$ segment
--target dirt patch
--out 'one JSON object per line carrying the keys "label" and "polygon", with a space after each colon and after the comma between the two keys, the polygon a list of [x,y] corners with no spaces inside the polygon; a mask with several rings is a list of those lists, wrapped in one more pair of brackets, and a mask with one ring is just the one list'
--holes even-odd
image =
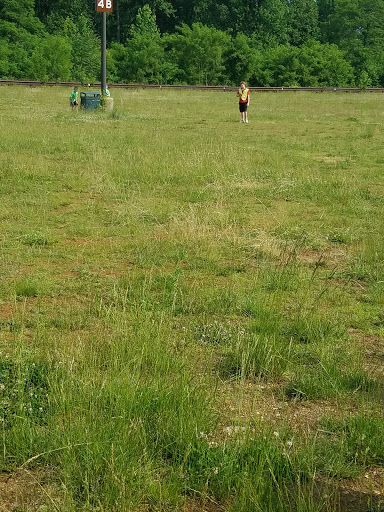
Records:
{"label": "dirt patch", "polygon": [[121,277],[126,269],[129,268],[129,265],[126,265],[125,269],[102,268],[98,269],[94,269],[90,271],[91,274],[96,275],[100,277],[115,277],[113,278]]}
{"label": "dirt patch", "polygon": [[372,184],[359,184],[355,186],[360,189],[366,190],[373,196],[382,197],[384,194],[384,187],[382,183],[376,183]]}
{"label": "dirt patch", "polygon": [[335,509],[339,512],[381,512],[384,510],[383,505],[384,501],[383,500],[384,497],[380,497],[367,493],[346,490],[344,489],[339,489],[337,496],[337,503],[339,504],[339,508]]}
{"label": "dirt patch", "polygon": [[384,501],[384,468],[380,467],[366,469],[365,473],[354,479],[346,479],[339,483],[339,488],[345,491],[349,491],[362,492],[366,494],[371,494],[379,497]]}
{"label": "dirt patch", "polygon": [[384,336],[366,334],[356,331],[350,331],[351,336],[355,338],[364,351],[364,364],[366,370],[376,376],[384,377]]}
{"label": "dirt patch", "polygon": [[71,239],[66,239],[62,241],[63,246],[64,245],[70,245],[74,247],[78,247],[85,246],[101,244],[102,240],[89,239],[83,238],[73,238]]}
{"label": "dirt patch", "polygon": [[60,214],[63,213],[67,213],[73,211],[74,211],[82,205],[78,204],[66,204],[68,205],[63,205],[56,208],[56,212]]}
{"label": "dirt patch", "polygon": [[[89,275],[100,277],[119,277],[123,274],[123,270],[119,269],[105,268],[98,269],[89,269]],[[81,277],[81,272],[74,270],[67,270],[59,275],[58,277],[64,279],[73,279]]]}
{"label": "dirt patch", "polygon": [[329,268],[330,267],[341,269],[345,263],[347,253],[345,249],[340,247],[327,247],[320,250],[310,249],[306,249],[299,252],[297,257],[300,262],[307,265],[316,265]]}
{"label": "dirt patch", "polygon": [[12,318],[14,314],[15,310],[15,308],[14,304],[12,304],[6,303],[8,304],[4,304],[0,305],[0,320],[8,320]]}
{"label": "dirt patch", "polygon": [[75,278],[79,276],[79,271],[78,271],[69,270],[64,272],[57,276],[60,278],[63,279],[68,279]]}
{"label": "dirt patch", "polygon": [[[338,420],[354,415],[358,412],[361,405],[354,403],[353,399],[341,401],[331,400],[314,400],[302,402],[283,401],[281,391],[284,382],[276,384],[244,382],[232,383],[223,383],[219,393],[219,407],[222,414],[221,422],[216,432],[207,436],[210,442],[214,446],[249,434],[249,421],[259,419],[261,431],[267,424],[271,429],[271,435],[279,438],[287,427],[291,429],[299,435],[312,435],[321,431],[320,420],[326,416]],[[301,488],[300,492],[312,499],[315,503],[324,504],[322,510],[334,510],[338,512],[364,512],[368,510],[384,512],[384,468],[368,468],[362,475],[353,479],[334,480],[323,476],[317,476],[313,485],[309,484],[308,489]],[[289,493],[293,503],[297,498],[297,489],[292,488]],[[376,353],[379,340],[375,339],[375,343],[370,342],[370,350]],[[257,420],[251,429],[257,431]]]}
{"label": "dirt patch", "polygon": [[206,501],[202,500],[195,499],[191,498],[193,499],[188,499],[181,509],[180,508],[180,512],[224,512],[228,509],[226,507],[217,503],[207,500]]}
{"label": "dirt patch", "polygon": [[324,417],[339,419],[355,414],[357,410],[356,405],[353,401],[344,400],[342,403],[335,401],[314,400],[301,402],[285,401],[281,399],[281,388],[285,383],[278,384],[248,383],[241,382],[225,384],[219,393],[219,409],[225,412],[220,423],[217,435],[221,440],[239,432],[228,427],[235,422],[241,427],[242,423],[247,424],[249,420],[259,420],[270,425],[278,432],[279,428],[288,427],[299,433],[307,433],[314,432],[318,429],[319,421]]}
{"label": "dirt patch", "polygon": [[316,477],[314,492],[314,498],[317,500],[325,497],[332,506],[332,510],[337,510],[337,512],[362,512],[373,511],[382,512],[384,509],[384,468],[369,468],[360,477],[353,479],[344,479],[339,482],[322,477]]}
{"label": "dirt patch", "polygon": [[60,495],[57,486],[52,484],[52,476],[51,471],[39,469],[40,470],[20,470],[10,474],[0,474],[0,512],[10,512],[18,510],[28,512],[41,512],[51,510],[59,510]]}
{"label": "dirt patch", "polygon": [[333,164],[342,163],[350,161],[350,159],[345,157],[339,156],[318,155],[317,155],[315,155],[314,158],[315,160],[328,164]]}
{"label": "dirt patch", "polygon": [[[362,476],[356,479],[347,479],[339,482],[331,480],[325,477],[316,477],[314,484],[307,487],[301,486],[299,491],[301,499],[305,496],[311,501],[316,504],[323,504],[321,510],[333,510],[339,512],[363,512],[372,511],[382,512],[384,509],[384,490],[383,486],[384,478],[384,472],[383,468],[371,468],[365,472]],[[195,497],[187,500],[179,512],[225,512],[229,510],[229,506],[224,505],[210,501],[197,500]],[[295,488],[288,490],[287,499],[293,504],[298,500],[298,490]]]}

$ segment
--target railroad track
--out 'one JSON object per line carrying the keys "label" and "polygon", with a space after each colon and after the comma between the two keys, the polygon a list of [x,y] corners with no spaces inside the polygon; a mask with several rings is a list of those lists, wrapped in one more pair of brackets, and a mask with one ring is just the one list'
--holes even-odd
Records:
{"label": "railroad track", "polygon": [[[341,87],[249,87],[250,90],[258,92],[300,92],[302,91],[313,92],[384,92],[384,88],[363,88]],[[150,84],[109,84],[109,88],[152,88],[157,89],[164,88],[185,89],[206,90],[229,91],[237,90],[239,87],[231,86],[212,86],[190,85],[172,85]],[[92,87],[100,89],[101,83],[90,83],[86,84],[78,82],[48,82],[17,80],[0,80],[0,85],[21,85],[34,87],[41,86],[46,86],[51,87],[55,86],[70,87],[76,86]]]}

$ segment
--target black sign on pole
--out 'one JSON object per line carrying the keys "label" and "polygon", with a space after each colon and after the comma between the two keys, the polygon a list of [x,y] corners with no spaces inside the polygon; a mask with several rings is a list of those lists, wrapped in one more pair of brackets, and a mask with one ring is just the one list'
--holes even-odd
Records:
{"label": "black sign on pole", "polygon": [[106,90],[106,12],[113,12],[113,0],[96,0],[96,11],[102,13],[102,26],[101,49],[101,93],[105,96]]}

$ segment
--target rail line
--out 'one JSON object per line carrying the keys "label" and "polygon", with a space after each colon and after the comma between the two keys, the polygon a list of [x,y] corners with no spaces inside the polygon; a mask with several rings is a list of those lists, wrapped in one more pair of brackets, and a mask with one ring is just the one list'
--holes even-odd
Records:
{"label": "rail line", "polygon": [[[363,92],[384,92],[384,88],[363,88],[341,87],[249,87],[250,90],[258,92],[345,92],[350,92],[354,93]],[[237,86],[213,86],[191,85],[174,85],[152,84],[115,84],[109,83],[109,88],[124,88],[122,89],[145,88],[159,89],[163,88],[186,89],[205,90],[228,91],[238,90]],[[8,85],[41,86],[47,86],[51,87],[55,86],[68,87],[79,86],[101,88],[101,83],[63,82],[49,82],[18,80],[0,80],[0,85]]]}

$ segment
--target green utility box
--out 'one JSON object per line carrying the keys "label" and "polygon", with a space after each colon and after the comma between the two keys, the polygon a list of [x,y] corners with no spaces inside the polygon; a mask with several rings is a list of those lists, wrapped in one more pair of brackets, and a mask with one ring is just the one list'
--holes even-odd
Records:
{"label": "green utility box", "polygon": [[86,110],[97,109],[100,107],[101,93],[99,92],[80,92],[80,107],[85,109]]}

